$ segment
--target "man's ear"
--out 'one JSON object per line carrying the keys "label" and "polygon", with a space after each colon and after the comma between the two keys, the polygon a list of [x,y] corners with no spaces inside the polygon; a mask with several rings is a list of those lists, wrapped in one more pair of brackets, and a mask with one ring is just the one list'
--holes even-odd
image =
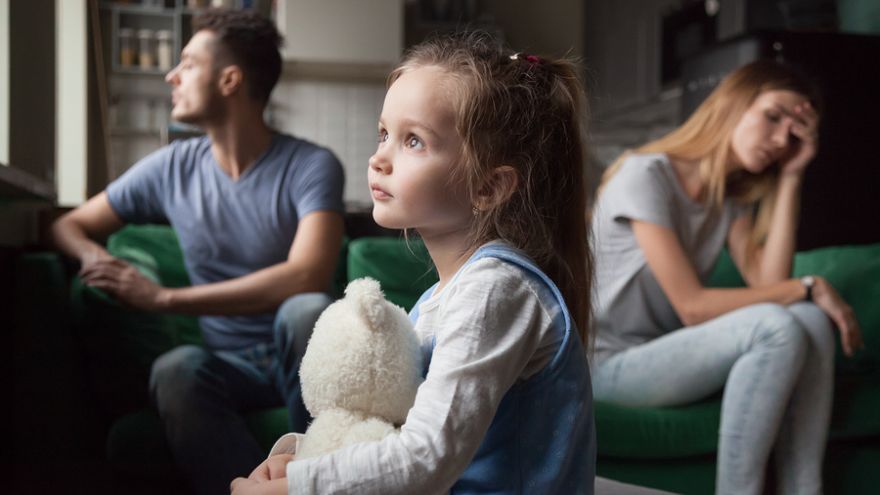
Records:
{"label": "man's ear", "polygon": [[493,169],[490,174],[478,191],[475,208],[479,210],[488,210],[496,207],[506,202],[513,195],[517,188],[519,183],[519,176],[516,170],[512,166],[506,165],[501,165]]}
{"label": "man's ear", "polygon": [[224,96],[230,96],[241,90],[243,83],[243,73],[240,67],[236,65],[230,65],[221,69],[218,82],[220,93]]}

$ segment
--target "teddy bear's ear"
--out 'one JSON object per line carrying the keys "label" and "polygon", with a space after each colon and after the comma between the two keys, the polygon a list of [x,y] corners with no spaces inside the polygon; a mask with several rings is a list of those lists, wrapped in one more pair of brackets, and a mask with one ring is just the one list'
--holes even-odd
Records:
{"label": "teddy bear's ear", "polygon": [[363,316],[371,330],[381,329],[385,321],[387,306],[378,281],[367,277],[351,281],[345,290],[345,298],[351,301],[359,314]]}

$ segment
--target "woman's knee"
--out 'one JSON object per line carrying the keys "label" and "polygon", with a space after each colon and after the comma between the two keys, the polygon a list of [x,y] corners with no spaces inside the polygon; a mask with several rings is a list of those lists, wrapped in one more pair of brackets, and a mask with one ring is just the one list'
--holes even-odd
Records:
{"label": "woman's knee", "polygon": [[758,323],[755,327],[755,333],[754,338],[757,343],[790,349],[791,353],[798,355],[805,355],[808,344],[808,337],[803,327],[795,316],[783,305],[768,303],[753,306],[754,315]]}
{"label": "woman's knee", "polygon": [[820,355],[833,359],[835,351],[835,332],[830,319],[817,305],[809,302],[801,302],[789,306],[788,309],[798,321],[809,338],[809,342],[812,350]]}

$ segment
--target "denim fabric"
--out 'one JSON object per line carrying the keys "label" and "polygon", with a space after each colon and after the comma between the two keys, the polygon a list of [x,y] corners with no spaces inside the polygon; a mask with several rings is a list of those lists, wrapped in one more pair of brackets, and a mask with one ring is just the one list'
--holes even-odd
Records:
{"label": "denim fabric", "polygon": [[[552,360],[538,373],[513,385],[506,393],[498,406],[491,424],[471,462],[450,490],[451,494],[518,493],[565,494],[594,494],[596,438],[589,366],[574,322],[571,318],[563,296],[555,284],[533,261],[520,251],[501,243],[492,243],[478,249],[464,265],[470,264],[486,256],[501,259],[521,269],[524,277],[531,277],[546,285],[550,299],[542,301],[545,306],[560,305],[562,317],[553,322],[563,339]],[[418,322],[420,310],[418,303],[410,313],[412,322]],[[432,295],[436,286],[423,293],[420,303]],[[455,283],[455,277],[447,289]]]}
{"label": "denim fabric", "polygon": [[293,296],[278,309],[274,324],[274,341],[234,351],[214,351],[191,345],[178,347],[159,357],[153,365],[150,383],[151,396],[165,424],[167,439],[176,463],[189,479],[197,493],[208,494],[228,493],[230,481],[237,476],[245,476],[265,458],[265,453],[246,427],[242,414],[250,410],[287,405],[291,431],[304,432],[309,418],[302,401],[298,373],[300,363],[316,319],[333,300],[325,294],[311,293]]}
{"label": "denim fabric", "polygon": [[677,330],[646,343],[614,354],[597,363],[593,374],[594,394],[597,399],[632,406],[675,406],[699,400],[724,389],[718,450],[716,494],[758,494],[763,490],[765,467],[772,448],[776,447],[778,493],[821,494],[821,470],[832,400],[834,345],[834,333],[828,318],[812,303],[799,303],[788,307],[772,304],[760,304],[739,309],[702,324]]}

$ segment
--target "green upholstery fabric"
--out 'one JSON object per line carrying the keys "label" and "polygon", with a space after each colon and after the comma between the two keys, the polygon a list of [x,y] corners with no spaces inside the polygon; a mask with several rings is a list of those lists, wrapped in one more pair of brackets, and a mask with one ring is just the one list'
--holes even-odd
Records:
{"label": "green upholstery fabric", "polygon": [[424,291],[436,283],[438,277],[422,240],[412,240],[406,241],[397,238],[383,237],[366,237],[353,240],[349,246],[348,259],[348,273],[349,281],[366,276],[379,281],[387,299],[409,311]]}
{"label": "green upholstery fabric", "polygon": [[598,455],[603,456],[648,459],[679,457],[714,453],[716,449],[718,430],[720,419],[720,398],[714,398],[707,401],[680,407],[658,408],[638,408],[622,406],[600,401],[595,401],[595,416],[598,446]]}
{"label": "green upholstery fabric", "polygon": [[[197,318],[190,316],[148,313],[125,307],[100,290],[84,286],[78,278],[73,281],[71,291],[75,333],[88,362],[89,382],[101,410],[109,419],[148,406],[147,386],[150,368],[156,357],[176,346],[187,344],[198,344],[201,340]],[[128,226],[109,238],[107,248],[110,253],[129,262],[149,278],[169,287],[181,287],[189,284],[175,233],[169,226]]]}

